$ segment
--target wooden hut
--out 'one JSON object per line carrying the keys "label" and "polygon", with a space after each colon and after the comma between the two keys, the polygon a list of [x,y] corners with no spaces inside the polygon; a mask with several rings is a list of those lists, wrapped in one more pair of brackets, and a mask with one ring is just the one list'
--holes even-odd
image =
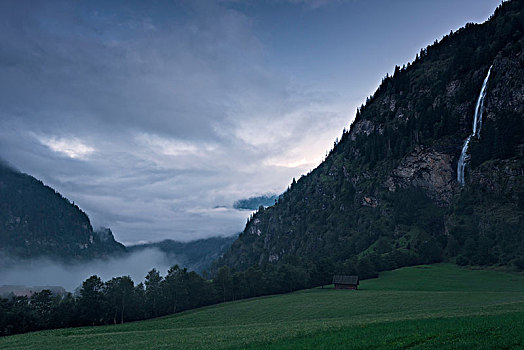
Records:
{"label": "wooden hut", "polygon": [[335,285],[335,289],[344,289],[357,290],[358,288],[359,282],[359,278],[358,276],[336,275],[334,276],[333,277],[333,284]]}

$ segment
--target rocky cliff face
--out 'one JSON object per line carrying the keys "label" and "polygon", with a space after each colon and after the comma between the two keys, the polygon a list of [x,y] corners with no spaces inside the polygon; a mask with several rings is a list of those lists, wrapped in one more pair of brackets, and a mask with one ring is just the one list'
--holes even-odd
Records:
{"label": "rocky cliff face", "polygon": [[[397,67],[393,77],[386,77],[376,92],[358,112],[350,131],[345,133],[324,162],[317,168],[292,185],[276,205],[258,212],[221,262],[235,268],[243,269],[254,264],[280,263],[286,260],[300,260],[302,265],[325,256],[340,264],[363,260],[394,266],[418,262],[428,262],[459,258],[460,262],[482,264],[493,263],[508,264],[519,258],[524,248],[524,159],[524,2],[505,2],[485,24],[469,25],[422,51],[414,62],[403,68]],[[472,140],[470,147],[471,160],[466,167],[466,186],[457,184],[457,164],[464,141],[471,132],[475,106],[486,72],[493,65],[486,95],[483,127],[479,139]]]}
{"label": "rocky cliff face", "polygon": [[495,120],[499,114],[508,110],[520,114],[524,114],[524,77],[522,74],[524,58],[524,52],[521,47],[509,48],[502,52],[495,58],[493,65],[493,70],[495,73],[493,79],[493,83],[490,87],[490,92],[487,96],[486,106],[486,110],[485,114],[488,119]]}
{"label": "rocky cliff face", "polygon": [[386,182],[386,185],[389,191],[393,192],[398,188],[403,188],[416,187],[422,189],[430,198],[443,204],[448,204],[452,201],[453,196],[457,189],[455,170],[453,167],[454,162],[453,155],[440,152],[433,149],[427,149],[423,147],[416,146],[413,152],[412,152],[401,160],[401,164],[392,171]]}

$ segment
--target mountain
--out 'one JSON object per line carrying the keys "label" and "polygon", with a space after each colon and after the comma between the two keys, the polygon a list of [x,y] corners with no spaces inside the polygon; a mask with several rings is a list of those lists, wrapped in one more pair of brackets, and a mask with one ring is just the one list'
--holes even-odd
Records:
{"label": "mountain", "polygon": [[112,256],[126,252],[124,245],[115,241],[110,230],[93,231],[89,218],[79,207],[65,198],[53,189],[31,176],[20,172],[1,162],[0,163],[0,254],[6,263],[8,259],[31,258],[45,256],[65,260],[79,260]]}
{"label": "mountain", "polygon": [[116,241],[111,230],[103,227],[94,230],[87,215],[76,205],[42,182],[29,175],[20,172],[0,161],[0,260],[2,265],[10,265],[22,259],[45,257],[67,262],[82,261],[99,258],[119,257],[148,248],[156,248],[165,253],[166,258],[176,262],[180,265],[198,271],[206,269],[228,249],[237,236],[225,237],[214,237],[188,242],[179,242],[170,240],[127,247]]}
{"label": "mountain", "polygon": [[165,253],[167,258],[172,261],[176,261],[180,265],[195,271],[201,272],[210,268],[213,262],[222,256],[236,239],[239,235],[235,235],[227,237],[213,237],[187,242],[180,242],[172,240],[135,245],[131,246],[127,246],[128,252],[134,252],[146,249],[155,248]]}
{"label": "mountain", "polygon": [[[386,76],[377,90],[358,111],[349,131],[344,130],[341,139],[318,167],[292,184],[273,206],[259,209],[218,264],[245,271],[248,267],[290,264],[304,267],[305,271],[321,264],[346,274],[358,271],[363,275],[374,275],[377,271],[420,263],[452,261],[462,265],[510,265],[524,270],[524,1],[512,1],[501,4],[487,22],[480,24],[469,24],[422,50],[413,62],[395,69],[393,76]],[[457,172],[462,152],[465,160],[465,176],[463,185]],[[484,84],[484,96],[480,93]]]}

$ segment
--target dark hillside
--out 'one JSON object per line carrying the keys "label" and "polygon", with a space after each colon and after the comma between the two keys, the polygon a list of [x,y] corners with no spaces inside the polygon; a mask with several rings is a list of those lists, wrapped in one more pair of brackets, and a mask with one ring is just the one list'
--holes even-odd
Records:
{"label": "dark hillside", "polygon": [[[344,132],[340,141],[316,169],[292,184],[274,206],[259,211],[248,223],[244,231],[220,263],[242,271],[253,265],[279,265],[290,263],[304,267],[313,280],[321,261],[332,270],[371,276],[377,271],[415,264],[450,260],[462,264],[502,264],[524,269],[524,1],[504,2],[485,24],[470,24],[422,50],[413,63],[396,68],[393,77],[386,76],[377,90],[358,111],[350,130]],[[483,125],[479,140],[473,138],[469,151],[471,158],[466,167],[466,184],[462,187],[457,180],[457,164],[464,141],[471,132],[475,107],[484,78],[491,64],[493,69],[487,87]]]}
{"label": "dark hillside", "polygon": [[32,258],[42,256],[46,256],[64,260],[103,257],[119,253],[125,252],[125,247],[114,240],[112,234],[105,232],[94,232],[86,214],[75,205],[54,190],[33,177],[19,172],[0,162],[0,253],[5,258]]}

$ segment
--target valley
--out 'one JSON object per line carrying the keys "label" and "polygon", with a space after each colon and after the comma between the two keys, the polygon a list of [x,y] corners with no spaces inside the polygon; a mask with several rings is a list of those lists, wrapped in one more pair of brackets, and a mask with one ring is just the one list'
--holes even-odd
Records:
{"label": "valley", "polygon": [[[393,9],[389,2],[313,1],[250,1],[125,3],[127,7],[92,2],[54,3],[28,11],[16,2],[0,5],[0,16],[17,41],[0,31],[7,54],[0,57],[0,70],[6,77],[0,116],[0,348],[13,349],[515,349],[524,347],[524,0],[494,1],[489,13],[466,23],[479,5],[465,6],[467,0],[445,4],[462,10],[459,27],[435,2],[422,2],[429,32],[415,41],[420,12],[406,2]],[[358,12],[375,15],[382,25],[360,19]],[[12,11],[21,21],[1,16]],[[33,170],[42,180],[17,169]],[[280,26],[274,21],[273,10],[281,16]],[[46,75],[58,79],[48,85]]]}
{"label": "valley", "polygon": [[224,303],[151,320],[112,326],[104,326],[46,331],[0,338],[0,347],[12,349],[64,349],[73,347],[77,349],[160,348],[275,349],[291,348],[350,349],[378,348],[383,349],[420,348],[471,348],[516,347],[524,345],[524,277],[497,271],[463,269],[449,263],[408,267],[381,273],[379,278],[362,281],[358,291],[350,291],[316,288],[280,295],[262,297]]}

